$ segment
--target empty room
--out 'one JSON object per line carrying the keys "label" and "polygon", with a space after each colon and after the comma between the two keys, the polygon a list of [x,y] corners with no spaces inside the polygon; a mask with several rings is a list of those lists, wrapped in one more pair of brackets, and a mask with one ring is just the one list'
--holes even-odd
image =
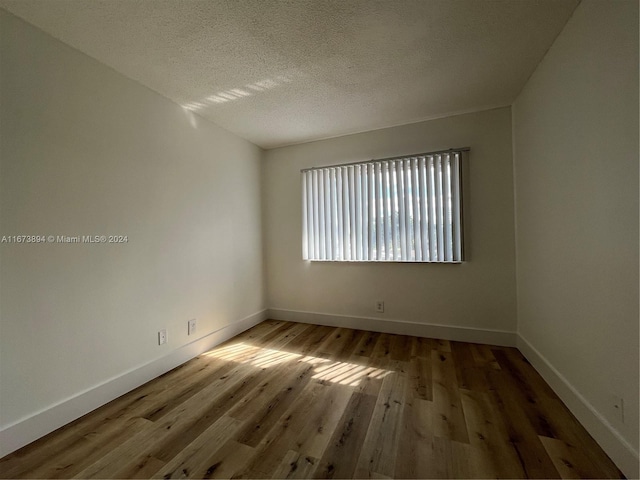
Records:
{"label": "empty room", "polygon": [[639,2],[633,0],[0,0],[0,478],[639,478],[639,304]]}

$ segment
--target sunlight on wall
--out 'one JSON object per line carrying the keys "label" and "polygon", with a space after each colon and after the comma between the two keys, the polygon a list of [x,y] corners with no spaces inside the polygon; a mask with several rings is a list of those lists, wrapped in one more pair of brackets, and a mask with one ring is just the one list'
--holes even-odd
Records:
{"label": "sunlight on wall", "polygon": [[284,351],[257,347],[241,342],[219,348],[203,354],[204,356],[251,365],[260,368],[267,368],[290,361],[304,362],[313,365],[315,373],[311,378],[351,386],[357,386],[363,378],[380,379],[392,372],[387,370],[345,362],[333,362],[327,359],[311,356],[305,356]]}

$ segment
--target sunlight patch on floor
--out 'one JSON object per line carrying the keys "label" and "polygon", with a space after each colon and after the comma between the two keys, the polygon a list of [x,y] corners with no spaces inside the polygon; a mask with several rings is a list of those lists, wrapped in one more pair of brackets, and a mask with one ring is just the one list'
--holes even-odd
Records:
{"label": "sunlight patch on floor", "polygon": [[239,342],[209,351],[203,354],[204,356],[251,365],[260,368],[269,368],[287,362],[293,361],[309,363],[314,366],[314,372],[313,379],[357,387],[364,378],[380,379],[392,372],[387,370],[345,362],[336,362],[323,358],[292,353],[280,350],[257,347],[243,342]]}

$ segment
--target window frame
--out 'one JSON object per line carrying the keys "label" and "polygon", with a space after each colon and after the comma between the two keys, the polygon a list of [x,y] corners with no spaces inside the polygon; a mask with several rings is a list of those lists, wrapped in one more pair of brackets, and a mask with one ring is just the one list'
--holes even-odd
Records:
{"label": "window frame", "polygon": [[[314,262],[423,263],[460,264],[465,262],[463,173],[470,148],[466,147],[355,162],[306,168],[301,170],[302,208],[302,260]],[[325,230],[330,229],[328,238]]]}

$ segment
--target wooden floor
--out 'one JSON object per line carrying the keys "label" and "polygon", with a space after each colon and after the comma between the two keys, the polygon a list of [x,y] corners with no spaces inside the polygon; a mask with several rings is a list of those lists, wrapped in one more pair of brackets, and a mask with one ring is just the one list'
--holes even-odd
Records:
{"label": "wooden floor", "polygon": [[621,473],[516,349],[275,321],[266,321],[237,337],[20,450],[0,460],[0,475],[4,478],[475,478],[623,478]]}

